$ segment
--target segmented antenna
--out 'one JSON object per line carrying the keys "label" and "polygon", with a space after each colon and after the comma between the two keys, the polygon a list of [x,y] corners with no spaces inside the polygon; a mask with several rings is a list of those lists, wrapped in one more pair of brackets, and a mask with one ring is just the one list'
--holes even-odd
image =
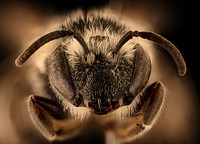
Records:
{"label": "segmented antenna", "polygon": [[68,36],[72,36],[82,45],[86,55],[89,53],[89,50],[87,45],[82,37],[82,36],[75,32],[68,30],[70,31],[66,31],[63,30],[59,31],[54,31],[47,34],[41,37],[37,40],[29,47],[21,53],[15,61],[15,65],[19,67],[22,66],[25,61],[35,52],[41,47],[45,44],[53,40],[61,38]]}
{"label": "segmented antenna", "polygon": [[178,74],[181,76],[185,75],[185,74],[187,70],[185,62],[181,54],[178,49],[177,49],[175,45],[174,45],[169,41],[167,39],[156,33],[150,32],[143,32],[133,31],[129,31],[123,36],[116,46],[116,47],[113,52],[113,54],[116,54],[120,49],[126,42],[134,37],[140,37],[146,39],[147,39],[154,42],[158,44],[171,54],[171,55],[175,62],[177,67]]}

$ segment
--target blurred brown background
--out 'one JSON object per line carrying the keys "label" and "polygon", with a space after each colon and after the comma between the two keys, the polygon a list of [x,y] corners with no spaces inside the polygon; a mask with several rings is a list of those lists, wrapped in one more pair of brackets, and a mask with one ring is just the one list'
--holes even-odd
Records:
{"label": "blurred brown background", "polygon": [[157,52],[158,56],[154,59],[156,64],[155,69],[160,69],[151,77],[157,77],[164,81],[171,96],[167,97],[167,103],[166,110],[156,126],[142,138],[135,142],[139,144],[172,144],[176,143],[189,144],[196,144],[200,142],[199,134],[200,130],[199,111],[200,102],[199,87],[200,84],[199,55],[198,51],[199,47],[199,38],[198,34],[199,30],[198,17],[199,19],[197,4],[195,0],[186,1],[170,0],[166,1],[154,0],[150,1],[146,0],[117,0],[113,1],[103,0],[58,0],[45,0],[41,1],[29,0],[19,0],[11,1],[8,0],[0,2],[0,144],[31,144],[40,141],[41,144],[49,143],[39,135],[30,122],[27,111],[23,112],[26,107],[26,97],[20,97],[20,93],[25,93],[28,97],[31,88],[26,85],[26,80],[23,79],[23,70],[19,69],[14,66],[14,61],[18,54],[30,44],[35,39],[42,34],[44,30],[47,31],[50,22],[54,22],[57,17],[62,16],[78,8],[82,8],[86,10],[97,7],[98,8],[109,4],[112,9],[121,13],[131,19],[138,21],[142,24],[150,26],[150,29],[154,30],[168,39],[178,47],[186,62],[188,70],[186,77],[176,78],[176,71],[170,68],[164,64],[171,65],[175,68],[174,64],[169,55],[162,49]]}

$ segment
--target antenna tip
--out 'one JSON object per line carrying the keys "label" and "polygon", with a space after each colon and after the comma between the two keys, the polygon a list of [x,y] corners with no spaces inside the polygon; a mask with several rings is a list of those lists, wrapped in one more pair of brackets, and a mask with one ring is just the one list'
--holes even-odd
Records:
{"label": "antenna tip", "polygon": [[178,68],[178,72],[179,76],[184,76],[186,74],[187,70],[185,63],[182,67]]}
{"label": "antenna tip", "polygon": [[18,57],[15,61],[15,65],[18,67],[21,67],[22,65],[21,61],[20,61]]}

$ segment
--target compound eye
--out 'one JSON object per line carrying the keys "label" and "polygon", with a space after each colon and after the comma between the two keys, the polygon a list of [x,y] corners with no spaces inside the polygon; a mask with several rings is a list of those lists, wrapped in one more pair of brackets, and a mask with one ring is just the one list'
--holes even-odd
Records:
{"label": "compound eye", "polygon": [[151,71],[151,61],[149,55],[146,50],[144,50],[138,43],[136,46],[135,44],[136,51],[135,49],[134,64],[134,68],[130,84],[130,88],[129,91],[133,98],[135,98],[143,89],[146,85],[149,79]]}
{"label": "compound eye", "polygon": [[65,54],[63,51],[63,50],[62,46],[59,46],[52,54],[48,62],[48,67],[47,65],[48,71],[48,73],[50,84],[54,92],[60,96],[64,97],[66,99],[74,105],[76,105],[80,103],[77,97],[79,97],[80,96],[76,96],[76,92],[70,73],[68,63],[66,59]]}

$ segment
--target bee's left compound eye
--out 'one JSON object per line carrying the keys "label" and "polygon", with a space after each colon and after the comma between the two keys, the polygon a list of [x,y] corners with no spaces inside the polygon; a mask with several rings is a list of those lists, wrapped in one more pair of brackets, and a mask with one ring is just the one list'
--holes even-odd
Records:
{"label": "bee's left compound eye", "polygon": [[65,54],[61,46],[60,46],[53,52],[48,62],[48,74],[51,87],[55,93],[61,97],[62,97],[70,102],[75,106],[79,106],[82,102],[82,97],[80,94],[76,94],[76,90],[74,86],[74,84],[72,80],[68,64],[68,62],[66,59]]}

